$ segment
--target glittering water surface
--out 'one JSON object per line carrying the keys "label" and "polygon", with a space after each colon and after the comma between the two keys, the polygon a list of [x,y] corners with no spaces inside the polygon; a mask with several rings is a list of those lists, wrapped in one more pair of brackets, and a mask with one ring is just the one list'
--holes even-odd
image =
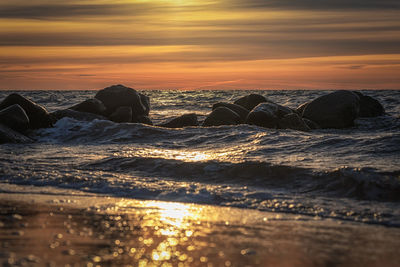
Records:
{"label": "glittering water surface", "polygon": [[[316,130],[309,132],[269,129],[246,125],[213,127],[190,127],[182,129],[168,129],[138,124],[119,124],[107,121],[82,122],[67,118],[58,121],[53,128],[41,129],[30,134],[37,141],[32,144],[17,145],[12,144],[0,145],[0,174],[3,192],[19,192],[21,187],[12,187],[21,184],[28,192],[33,188],[45,188],[43,195],[59,189],[70,189],[97,194],[139,199],[162,200],[229,206],[270,211],[279,211],[288,213],[395,226],[400,226],[400,170],[399,166],[400,144],[400,91],[366,91],[365,94],[375,97],[382,103],[388,114],[377,118],[358,119],[354,128],[340,130]],[[151,99],[151,118],[155,124],[163,122],[182,114],[196,112],[201,120],[209,113],[213,104],[219,101],[231,102],[250,91],[144,91]],[[43,105],[50,111],[66,108],[94,96],[95,91],[26,91],[21,94]],[[327,91],[251,91],[261,94],[275,102],[293,108],[316,97],[327,93]],[[0,97],[3,98],[11,92],[1,91]]]}

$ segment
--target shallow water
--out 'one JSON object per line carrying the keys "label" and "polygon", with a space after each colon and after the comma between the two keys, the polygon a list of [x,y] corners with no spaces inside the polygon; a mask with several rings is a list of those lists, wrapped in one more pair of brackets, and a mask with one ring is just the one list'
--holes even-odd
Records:
{"label": "shallow water", "polygon": [[[377,118],[357,119],[355,127],[343,130],[316,130],[309,132],[269,129],[246,125],[202,128],[167,129],[139,124],[119,124],[107,121],[82,122],[67,118],[58,121],[53,128],[36,130],[29,135],[38,141],[32,144],[8,144],[0,146],[0,174],[3,192],[21,192],[20,188],[11,185],[23,185],[28,192],[31,186],[47,188],[46,195],[58,189],[70,189],[97,194],[131,198],[188,202],[274,211],[394,226],[400,226],[400,170],[399,166],[400,144],[400,91],[365,91],[367,95],[374,97],[382,103],[388,114]],[[275,102],[293,108],[328,91],[144,91],[151,99],[151,118],[156,125],[178,115],[195,112],[202,118],[209,113],[213,104],[219,101],[232,101],[251,92],[260,93]],[[50,111],[66,108],[94,96],[95,91],[26,91],[21,94],[43,105]],[[8,95],[11,91],[0,91],[0,100]]]}

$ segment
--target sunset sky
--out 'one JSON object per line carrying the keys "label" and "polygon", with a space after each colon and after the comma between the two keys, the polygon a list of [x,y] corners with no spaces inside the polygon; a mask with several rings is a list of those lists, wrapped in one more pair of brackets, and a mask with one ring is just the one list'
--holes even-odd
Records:
{"label": "sunset sky", "polygon": [[89,0],[70,1],[51,0],[0,0],[0,89],[96,89],[119,83],[139,89],[400,89],[400,0],[198,0]]}

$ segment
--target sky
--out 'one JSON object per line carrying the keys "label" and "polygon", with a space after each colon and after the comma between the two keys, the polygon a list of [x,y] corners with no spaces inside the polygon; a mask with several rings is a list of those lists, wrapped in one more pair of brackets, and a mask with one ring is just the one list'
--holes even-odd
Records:
{"label": "sky", "polygon": [[122,84],[138,89],[400,89],[400,1],[396,0],[180,0],[67,0],[0,0],[0,89],[99,89],[114,84]]}

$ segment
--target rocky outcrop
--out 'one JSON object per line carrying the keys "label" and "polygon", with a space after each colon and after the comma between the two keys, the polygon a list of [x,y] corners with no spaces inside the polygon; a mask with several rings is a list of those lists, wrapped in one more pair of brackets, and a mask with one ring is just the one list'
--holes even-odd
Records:
{"label": "rocky outcrop", "polygon": [[28,143],[33,142],[33,140],[22,134],[4,125],[0,124],[0,144],[9,143]]}
{"label": "rocky outcrop", "polygon": [[15,104],[17,104],[23,108],[29,119],[29,128],[33,129],[51,127],[52,125],[52,121],[51,117],[47,111],[44,107],[40,105],[35,103],[28,99],[16,93],[13,93],[6,97],[0,104],[0,110],[4,109]]}
{"label": "rocky outcrop", "polygon": [[360,100],[358,96],[354,93],[350,91],[338,91],[316,98],[307,105],[306,105],[303,111],[303,117],[311,120],[315,122],[322,128],[343,128],[350,127],[354,125],[354,121],[358,116],[360,104]]}
{"label": "rocky outcrop", "polygon": [[157,125],[161,127],[172,128],[181,128],[191,126],[198,126],[199,124],[197,116],[195,113],[191,113],[189,114],[185,114],[176,118],[173,119],[163,124]]}
{"label": "rocky outcrop", "polygon": [[254,109],[257,105],[264,102],[268,102],[268,101],[264,96],[257,94],[249,94],[249,95],[242,97],[236,100],[234,103],[235,104],[243,107],[250,111]]}
{"label": "rocky outcrop", "polygon": [[254,125],[263,127],[268,128],[276,128],[278,123],[277,108],[277,106],[271,103],[260,103],[249,113],[246,119],[246,124]]}
{"label": "rocky outcrop", "polygon": [[219,102],[215,104],[214,104],[212,108],[212,110],[214,110],[219,107],[224,107],[228,108],[233,111],[239,115],[241,119],[241,123],[244,123],[246,119],[249,112],[247,109],[239,105],[223,102]]}
{"label": "rocky outcrop", "polygon": [[0,123],[16,131],[21,132],[25,132],[29,127],[29,119],[26,113],[23,108],[19,105],[18,104],[14,104],[4,109],[0,110]]}
{"label": "rocky outcrop", "polygon": [[85,112],[81,112],[69,109],[64,109],[66,110],[60,110],[50,113],[50,114],[54,121],[54,123],[59,120],[65,117],[73,118],[73,119],[81,121],[92,121],[97,119],[100,120],[109,120],[105,117],[100,115],[98,115],[91,113]]}
{"label": "rocky outcrop", "polygon": [[139,93],[135,90],[131,88],[120,85],[114,85],[101,90],[95,95],[95,98],[101,101],[105,105],[106,109],[106,115],[109,116],[113,114],[119,107],[130,107],[132,111],[131,122],[138,122],[138,118],[142,116],[148,116],[150,108],[149,98]]}
{"label": "rocky outcrop", "polygon": [[210,113],[204,121],[202,125],[203,126],[207,127],[208,126],[212,126],[231,125],[235,125],[240,124],[241,120],[240,116],[235,112],[228,108],[224,107],[218,107]]}
{"label": "rocky outcrop", "polygon": [[385,111],[383,107],[379,102],[379,101],[369,96],[363,95],[362,93],[354,91],[358,96],[360,100],[360,105],[358,117],[373,117],[380,116],[385,114]]}
{"label": "rocky outcrop", "polygon": [[120,106],[122,107],[118,107],[109,117],[110,120],[116,122],[120,123],[123,122],[132,122],[132,110],[131,106]]}
{"label": "rocky outcrop", "polygon": [[71,110],[82,112],[90,113],[100,115],[105,115],[106,109],[106,108],[103,103],[99,100],[95,98],[91,98],[84,101],[69,108]]}
{"label": "rocky outcrop", "polygon": [[283,129],[290,129],[302,131],[307,131],[311,130],[310,128],[302,118],[296,113],[291,113],[286,115],[278,121],[278,128]]}

